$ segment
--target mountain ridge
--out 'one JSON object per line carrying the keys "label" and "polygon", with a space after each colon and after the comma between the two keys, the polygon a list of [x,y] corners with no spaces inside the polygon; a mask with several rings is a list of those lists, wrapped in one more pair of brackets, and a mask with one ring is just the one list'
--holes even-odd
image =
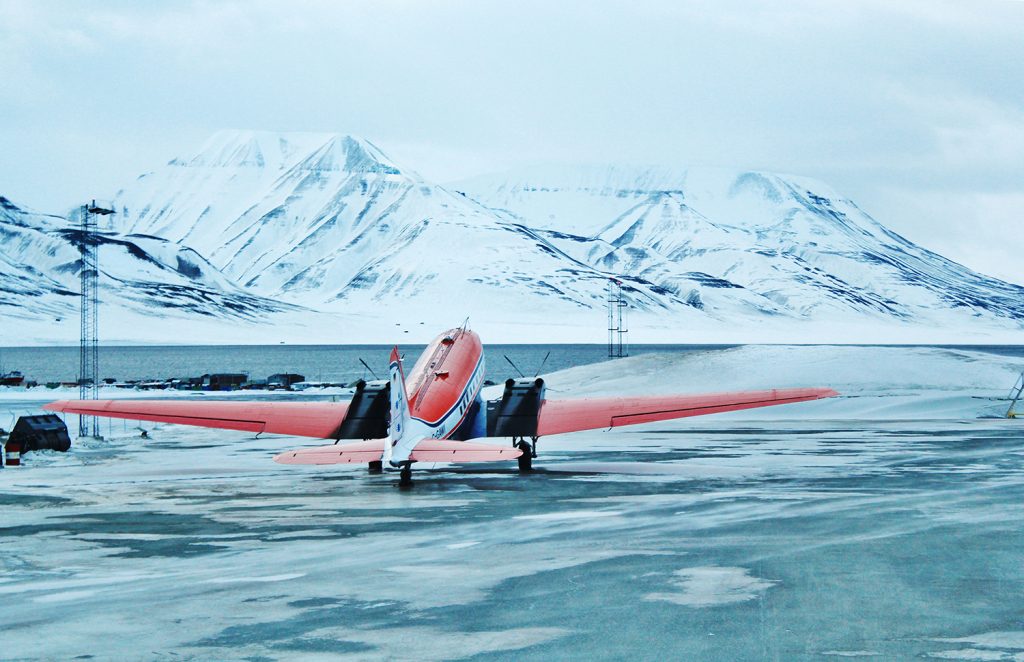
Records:
{"label": "mountain ridge", "polygon": [[[637,323],[672,334],[672,329],[776,329],[781,337],[854,326],[917,330],[1019,332],[1024,326],[1024,288],[969,270],[894,233],[826,184],[806,177],[718,168],[591,166],[575,168],[547,166],[438,185],[394,161],[372,142],[343,134],[227,131],[214,134],[195,155],[175,158],[116,193],[114,225],[106,236],[117,256],[137,249],[156,258],[124,263],[124,299],[144,308],[146,296],[169,304],[169,294],[153,286],[163,277],[176,287],[208,289],[236,302],[248,296],[252,321],[283,312],[323,311],[376,319],[466,317],[496,324],[558,324],[588,330],[602,323],[609,279],[621,280]],[[21,273],[21,278],[74,286],[56,264],[44,261],[37,273]],[[71,241],[53,228],[54,217],[20,216],[52,240]],[[7,263],[27,264],[10,257],[26,245],[6,239]],[[210,298],[194,312],[217,319],[220,314]],[[175,269],[178,259],[196,268]],[[177,292],[183,312],[189,298]],[[227,306],[223,319],[240,314]]]}

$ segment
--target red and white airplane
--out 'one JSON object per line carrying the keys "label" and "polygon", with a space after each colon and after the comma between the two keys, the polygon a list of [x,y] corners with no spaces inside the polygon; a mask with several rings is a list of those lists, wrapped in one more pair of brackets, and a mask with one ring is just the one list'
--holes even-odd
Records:
{"label": "red and white airplane", "polygon": [[[520,471],[530,471],[540,436],[637,424],[832,397],[839,394],[828,388],[800,388],[694,395],[547,399],[543,379],[507,379],[502,398],[485,402],[480,392],[484,382],[484,354],[479,335],[463,327],[444,332],[427,347],[406,378],[397,347],[390,354],[390,381],[358,382],[352,400],[346,403],[318,402],[133,401],[129,400],[55,401],[43,407],[49,411],[336,440],[333,444],[284,452],[273,459],[283,464],[320,464],[367,463],[371,472],[381,472],[385,466],[401,470],[401,485],[410,484],[412,465],[417,462],[467,463],[518,459]],[[491,437],[512,438],[511,448],[471,441]],[[360,441],[338,443],[349,438]]]}

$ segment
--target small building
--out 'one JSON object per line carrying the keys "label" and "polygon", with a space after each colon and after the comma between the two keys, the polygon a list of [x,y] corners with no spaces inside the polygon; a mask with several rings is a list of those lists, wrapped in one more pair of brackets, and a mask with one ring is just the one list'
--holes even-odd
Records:
{"label": "small building", "polygon": [[218,373],[214,374],[208,374],[203,376],[202,389],[209,391],[227,391],[240,389],[248,380],[248,374],[244,373]]}
{"label": "small building", "polygon": [[289,389],[296,383],[304,382],[306,378],[302,375],[293,373],[278,373],[270,376],[267,380],[267,387],[272,390],[277,389]]}
{"label": "small building", "polygon": [[205,376],[199,377],[187,377],[177,378],[175,388],[179,390],[202,390],[204,383]]}
{"label": "small building", "polygon": [[21,453],[36,450],[53,450],[65,453],[70,447],[71,443],[66,425],[57,415],[52,414],[40,415],[21,416],[17,421],[7,441],[7,445],[19,449]]}

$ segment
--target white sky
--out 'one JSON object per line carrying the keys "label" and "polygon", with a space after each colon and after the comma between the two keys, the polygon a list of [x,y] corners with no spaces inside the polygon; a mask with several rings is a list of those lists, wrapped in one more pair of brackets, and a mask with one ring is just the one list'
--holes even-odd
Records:
{"label": "white sky", "polygon": [[912,0],[848,2],[809,1],[643,2],[422,1],[32,2],[0,0],[0,195],[42,211],[61,211],[90,197],[101,197],[174,156],[192,154],[213,131],[224,128],[343,132],[370,138],[401,164],[439,182],[521,165],[547,162],[712,165],[802,174],[823,179],[881,221],[909,238],[983,272],[1024,284],[1024,1]]}

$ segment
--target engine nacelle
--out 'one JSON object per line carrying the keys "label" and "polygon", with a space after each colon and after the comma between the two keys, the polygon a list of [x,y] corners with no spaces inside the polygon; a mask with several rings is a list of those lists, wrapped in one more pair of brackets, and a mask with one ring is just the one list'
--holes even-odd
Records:
{"label": "engine nacelle", "polygon": [[387,437],[390,412],[390,381],[384,380],[367,382],[359,379],[355,386],[355,391],[344,419],[338,429],[335,439],[381,439]]}
{"label": "engine nacelle", "polygon": [[489,437],[536,437],[540,410],[545,398],[545,384],[542,378],[526,379],[508,379],[501,399],[487,402],[487,433]]}

